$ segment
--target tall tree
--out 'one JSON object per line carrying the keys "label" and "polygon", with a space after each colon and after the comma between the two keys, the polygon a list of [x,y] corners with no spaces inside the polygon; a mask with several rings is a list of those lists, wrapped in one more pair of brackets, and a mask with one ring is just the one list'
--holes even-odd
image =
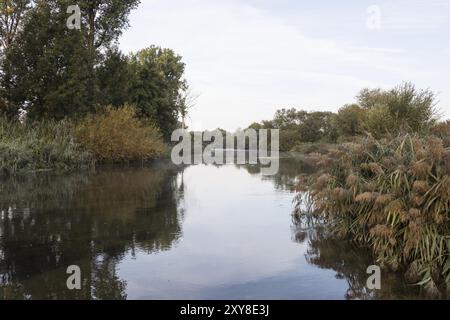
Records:
{"label": "tall tree", "polygon": [[338,125],[338,130],[341,135],[346,136],[355,136],[363,133],[363,125],[365,118],[366,110],[362,108],[356,104],[352,104],[350,105],[346,105],[339,110],[336,120]]}
{"label": "tall tree", "polygon": [[71,0],[36,0],[24,24],[23,31],[18,35],[20,39],[8,51],[8,57],[13,75],[12,96],[16,104],[27,111],[29,117],[33,119],[50,118],[60,119],[65,117],[78,115],[94,111],[97,104],[102,102],[99,92],[104,86],[99,85],[98,72],[109,52],[128,23],[128,16],[131,10],[137,6],[140,0],[90,0],[78,1],[81,11],[81,30],[67,28],[67,7],[75,3]]}
{"label": "tall tree", "polygon": [[84,36],[84,40],[88,55],[88,66],[90,73],[88,88],[88,94],[93,106],[97,103],[98,91],[95,79],[95,67],[99,62],[101,56],[99,51],[104,51],[110,49],[120,36],[125,28],[130,24],[128,20],[130,12],[140,4],[140,0],[79,0],[78,4],[81,10],[82,22],[82,32]]}
{"label": "tall tree", "polygon": [[9,50],[16,40],[18,35],[23,27],[23,21],[26,14],[30,8],[32,1],[30,0],[0,0],[0,63],[1,67],[0,74],[0,115],[12,119],[18,117],[18,107],[11,102],[11,69],[10,62],[5,58]]}
{"label": "tall tree", "polygon": [[130,86],[130,78],[132,75],[130,72],[128,57],[123,54],[116,48],[112,48],[107,51],[102,59],[102,63],[97,68],[96,74],[99,91],[97,102],[102,106],[106,106],[110,105],[114,107],[119,107],[129,102],[131,102],[129,98]]}
{"label": "tall tree", "polygon": [[82,34],[76,30],[69,30],[66,25],[67,15],[67,1],[47,0],[49,1],[38,1],[27,17],[23,30],[18,37],[17,43],[11,47],[7,54],[7,58],[11,66],[11,72],[14,76],[12,83],[12,100],[19,106],[27,111],[29,118],[34,119],[60,119],[88,111],[89,101],[86,94],[87,88],[87,81],[89,74],[87,67],[87,56],[82,44]]}
{"label": "tall tree", "polygon": [[18,33],[21,31],[23,18],[29,8],[32,1],[30,0],[0,0],[0,49],[3,51],[8,49],[14,42]]}
{"label": "tall tree", "polygon": [[130,56],[130,66],[132,77],[132,84],[130,94],[131,102],[137,106],[140,116],[151,118],[158,124],[166,140],[169,140],[173,130],[178,126],[180,115],[182,115],[184,109],[179,103],[180,101],[179,96],[180,92],[187,89],[186,81],[183,78],[185,67],[181,57],[169,49],[163,49],[154,45],[137,53]]}

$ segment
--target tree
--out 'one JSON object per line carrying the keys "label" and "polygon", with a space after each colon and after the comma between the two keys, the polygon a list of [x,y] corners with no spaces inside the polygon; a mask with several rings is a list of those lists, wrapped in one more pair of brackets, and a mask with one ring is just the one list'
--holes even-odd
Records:
{"label": "tree", "polygon": [[373,137],[377,138],[381,138],[386,135],[393,134],[398,130],[398,126],[389,111],[385,106],[381,105],[376,106],[371,108],[367,111],[364,123],[364,127]]}
{"label": "tree", "polygon": [[301,142],[312,142],[310,143],[318,142],[322,140],[327,139],[329,135],[332,130],[332,121],[333,113],[329,112],[311,112],[307,113],[304,121],[300,127],[300,138]]}
{"label": "tree", "polygon": [[17,105],[14,105],[11,100],[11,77],[12,79],[10,62],[5,58],[7,53],[11,47],[16,41],[18,35],[23,27],[23,21],[26,14],[30,8],[31,0],[0,0],[0,63],[1,67],[0,76],[0,116],[4,116],[10,119],[15,119],[18,115],[18,110]]}
{"label": "tree", "polygon": [[17,34],[21,31],[22,27],[23,18],[30,7],[31,0],[0,0],[0,48],[2,52],[9,49],[8,48],[15,42]]}
{"label": "tree", "polygon": [[355,103],[351,105],[347,105],[341,108],[338,112],[337,119],[338,129],[340,134],[346,136],[355,136],[363,133],[363,126],[365,114],[365,110]]}
{"label": "tree", "polygon": [[[386,125],[390,121],[396,125],[388,129],[395,132],[402,131],[423,132],[428,130],[436,121],[437,114],[436,105],[436,94],[428,89],[417,89],[412,83],[406,82],[390,90],[374,89],[376,90],[363,89],[357,97],[360,106],[369,110],[376,109],[372,111],[371,127],[374,125],[380,128]],[[372,122],[376,119],[385,123],[376,124]],[[384,114],[384,118],[379,117]]]}
{"label": "tree", "polygon": [[131,11],[135,9],[140,4],[140,0],[81,0],[76,2],[79,6],[82,14],[82,30],[84,37],[86,47],[90,53],[91,57],[95,57],[97,53],[97,50],[106,49],[119,38],[125,28],[127,28],[129,24],[128,18]]}
{"label": "tree", "polygon": [[186,85],[183,89],[180,90],[177,99],[177,104],[179,108],[179,112],[181,117],[181,122],[183,130],[184,129],[186,129],[186,117],[188,116],[189,110],[193,108],[194,107],[199,96],[198,94],[194,94],[190,86]]}
{"label": "tree", "polygon": [[141,117],[153,119],[157,123],[161,130],[165,139],[169,141],[172,133],[179,124],[179,119],[184,107],[179,105],[179,94],[187,89],[186,81],[183,78],[185,67],[181,57],[169,49],[164,49],[155,46],[151,46],[136,53],[131,55],[130,59],[131,81],[130,97],[131,103],[136,106]]}
{"label": "tree", "polygon": [[[7,54],[11,76],[9,82],[3,78],[4,88],[9,85],[11,98],[14,102],[16,113],[18,109],[25,109],[31,119],[51,118],[56,119],[78,116],[95,111],[98,104],[107,102],[116,105],[125,101],[128,66],[125,58],[114,47],[116,41],[128,23],[128,16],[131,10],[137,6],[139,0],[102,0],[78,1],[82,16],[81,30],[68,30],[67,25],[67,7],[74,3],[69,0],[37,0],[29,12],[23,24],[23,30],[17,36],[18,41],[13,44]],[[118,81],[123,81],[124,88],[119,88]],[[105,99],[107,93],[113,93],[109,98]]]}
{"label": "tree", "polygon": [[110,105],[114,107],[119,107],[129,103],[130,81],[129,82],[131,76],[129,65],[129,59],[116,48],[112,48],[105,53],[102,64],[97,69],[97,81],[99,90],[98,99],[97,98],[99,104],[105,106]]}
{"label": "tree", "polygon": [[380,88],[373,89],[365,88],[359,92],[359,93],[356,98],[357,98],[358,103],[362,108],[369,109],[374,107],[377,105],[383,105],[387,104],[389,95],[388,92]]}
{"label": "tree", "polygon": [[27,116],[31,119],[62,119],[66,117],[85,113],[90,111],[90,101],[87,94],[88,88],[87,80],[90,75],[87,65],[88,58],[82,43],[82,34],[76,30],[69,30],[66,25],[67,20],[65,1],[54,1],[38,1],[30,12],[24,24],[23,31],[19,34],[16,42],[7,53],[7,58],[12,76],[11,91],[11,99],[17,107],[27,111]]}
{"label": "tree", "polygon": [[140,0],[81,0],[77,2],[81,11],[82,23],[81,32],[84,38],[84,44],[87,51],[87,65],[89,70],[88,87],[88,96],[92,106],[96,104],[97,100],[98,88],[96,84],[94,72],[95,67],[100,61],[101,56],[99,52],[111,49],[111,45],[115,44],[125,28],[129,25],[128,19],[130,12],[140,4]]}

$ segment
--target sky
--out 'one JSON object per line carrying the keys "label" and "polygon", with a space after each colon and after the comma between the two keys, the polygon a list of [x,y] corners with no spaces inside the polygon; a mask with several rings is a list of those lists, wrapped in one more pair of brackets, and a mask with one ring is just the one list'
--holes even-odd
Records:
{"label": "sky", "polygon": [[153,45],[170,48],[183,57],[186,68],[185,76],[197,98],[195,106],[191,109],[188,124],[194,131],[220,128],[231,130],[247,127],[254,122],[271,119],[279,108],[294,108],[312,111],[336,111],[345,104],[355,102],[355,97],[362,88],[390,88],[406,81],[413,82],[419,88],[429,88],[438,94],[438,106],[444,119],[450,119],[450,0],[358,0],[336,1],[314,0],[142,0],[140,6],[130,15],[130,26],[120,39],[120,47],[126,54]]}

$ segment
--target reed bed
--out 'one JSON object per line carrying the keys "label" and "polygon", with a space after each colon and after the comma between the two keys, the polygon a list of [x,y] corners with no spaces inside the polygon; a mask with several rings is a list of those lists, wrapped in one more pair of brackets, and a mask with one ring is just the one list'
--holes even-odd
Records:
{"label": "reed bed", "polygon": [[20,172],[47,170],[70,170],[91,165],[93,160],[89,153],[79,144],[75,141],[73,132],[74,126],[67,121],[56,122],[52,121],[41,122],[35,125],[31,124],[13,123],[0,118],[0,174],[14,174]]}
{"label": "reed bed", "polygon": [[[444,146],[443,141],[436,137],[422,137],[411,135],[404,135],[393,139],[376,140],[369,137],[353,143],[345,144],[327,155],[311,155],[315,162],[323,168],[318,175],[302,177],[296,199],[296,216],[313,216],[325,222],[337,237],[348,238],[371,248],[379,264],[392,270],[403,271],[407,280],[411,283],[423,286],[431,293],[445,293],[450,287],[450,150]],[[308,210],[303,210],[305,201],[309,202]]]}

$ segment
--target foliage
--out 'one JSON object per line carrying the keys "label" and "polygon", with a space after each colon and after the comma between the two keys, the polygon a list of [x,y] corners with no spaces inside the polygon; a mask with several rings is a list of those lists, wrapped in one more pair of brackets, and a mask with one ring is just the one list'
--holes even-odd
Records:
{"label": "foliage", "polygon": [[448,121],[440,122],[438,123],[431,128],[431,133],[436,136],[442,139],[445,147],[450,147],[450,120],[446,120]]}
{"label": "foliage", "polygon": [[135,53],[130,56],[131,83],[130,102],[137,107],[138,113],[140,117],[153,119],[161,129],[164,138],[168,141],[172,133],[177,127],[179,123],[179,117],[184,109],[183,106],[178,104],[180,92],[184,91],[188,88],[183,77],[185,67],[181,57],[169,49],[164,49],[156,46],[152,46]]}
{"label": "foliage", "polygon": [[54,169],[68,170],[90,165],[92,162],[90,155],[73,139],[73,126],[69,123],[65,121],[60,122],[48,121],[42,122],[38,124],[28,124],[12,123],[4,119],[0,119],[0,174],[13,174],[25,171],[32,171]]}
{"label": "foliage", "polygon": [[432,290],[450,284],[450,150],[444,148],[441,140],[435,137],[425,139],[415,136],[407,135],[391,140],[377,141],[371,138],[366,138],[357,143],[343,145],[341,150],[333,152],[327,156],[317,155],[317,161],[325,167],[320,176],[304,180],[299,189],[307,192],[313,204],[311,212],[302,212],[300,204],[305,195],[301,192],[297,198],[297,214],[310,214],[328,221],[331,229],[335,234],[344,238],[348,237],[360,243],[371,247],[380,263],[393,269],[407,270],[408,277]]}
{"label": "foliage", "polygon": [[280,145],[281,151],[290,151],[298,145],[297,150],[302,149],[301,145],[307,143],[321,143],[325,142],[332,143],[349,138],[367,135],[377,138],[381,138],[402,133],[409,133],[428,134],[437,121],[436,94],[429,90],[416,89],[413,84],[406,82],[390,90],[374,89],[363,89],[357,96],[357,104],[348,104],[342,107],[337,113],[327,112],[311,112],[293,109],[282,109],[277,111],[273,120],[264,122],[260,124],[255,123],[250,127],[257,128],[267,128],[280,129]]}
{"label": "foliage", "polygon": [[93,102],[89,98],[88,94],[90,86],[87,80],[90,75],[87,62],[88,56],[83,44],[83,35],[76,30],[69,30],[66,25],[67,14],[66,13],[67,5],[65,1],[53,1],[40,1],[27,13],[22,32],[17,36],[17,40],[6,53],[6,61],[4,66],[12,77],[8,79],[2,79],[2,86],[8,94],[10,103],[14,105],[16,116],[20,109],[26,110],[28,118],[33,120],[50,119],[60,120],[68,117],[86,113],[92,110]]}
{"label": "foliage", "polygon": [[436,104],[436,94],[428,89],[417,89],[412,83],[406,82],[390,90],[385,90],[377,89],[373,90],[365,89],[361,91],[357,98],[361,106],[369,111],[367,127],[369,131],[375,135],[383,134],[388,128],[391,133],[410,132],[421,133],[425,132],[435,123],[437,115]]}
{"label": "foliage", "polygon": [[277,111],[273,120],[271,121],[264,121],[260,124],[256,123],[252,124],[249,128],[280,129],[280,151],[291,151],[298,143],[312,143],[322,141],[330,141],[334,139],[333,119],[334,115],[330,112],[309,112],[301,110],[299,111],[293,109],[282,109]]}
{"label": "foliage", "polygon": [[9,90],[9,86],[11,82],[12,76],[8,61],[6,55],[11,47],[15,42],[19,33],[22,31],[24,18],[30,7],[31,0],[0,0],[0,64],[1,68],[0,77],[0,116],[6,117],[10,119],[17,117],[17,107],[10,101],[11,93]]}
{"label": "foliage", "polygon": [[363,124],[365,117],[365,110],[355,103],[351,105],[347,105],[343,107],[339,110],[335,120],[334,124],[337,128],[337,130],[341,136],[354,136],[363,134]]}
{"label": "foliage", "polygon": [[[9,45],[2,67],[3,74],[1,78],[2,100],[0,106],[10,118],[17,118],[20,110],[26,110],[29,118],[37,120],[49,118],[59,120],[68,117],[78,117],[94,111],[97,105],[105,101],[103,92],[115,92],[118,86],[116,80],[129,81],[122,74],[119,79],[115,78],[123,70],[122,58],[114,48],[116,41],[128,25],[128,14],[139,4],[140,0],[90,0],[78,1],[82,18],[80,30],[68,30],[67,25],[67,6],[74,4],[68,0],[50,0],[46,1],[37,1],[22,14],[21,27]],[[125,103],[123,89],[110,98],[115,105]],[[1,41],[7,41],[7,37],[0,33]]]}
{"label": "foliage", "polygon": [[88,115],[83,121],[79,123],[76,129],[76,136],[81,145],[85,147],[94,157],[97,161],[108,161],[115,162],[122,161],[145,160],[152,159],[161,155],[164,151],[164,145],[157,127],[150,123],[146,123],[137,118],[135,107],[127,106],[117,109],[108,106],[105,111]]}
{"label": "foliage", "polygon": [[130,59],[122,53],[116,48],[112,48],[104,54],[103,63],[97,68],[97,79],[99,90],[98,99],[98,103],[105,106],[110,105],[114,107],[118,107],[124,105],[129,101],[130,85],[130,79],[132,75],[128,63]]}

